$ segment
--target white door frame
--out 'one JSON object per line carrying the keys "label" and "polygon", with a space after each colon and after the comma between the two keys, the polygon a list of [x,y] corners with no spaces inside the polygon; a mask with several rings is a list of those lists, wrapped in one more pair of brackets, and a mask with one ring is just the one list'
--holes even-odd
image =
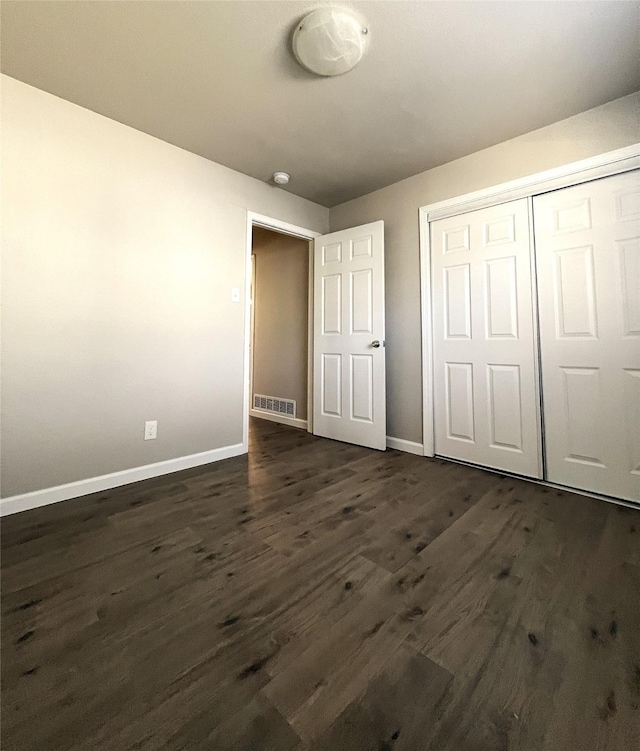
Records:
{"label": "white door frame", "polygon": [[251,391],[251,364],[250,349],[252,332],[251,327],[252,314],[250,302],[252,269],[252,227],[257,226],[309,241],[309,282],[308,305],[308,362],[307,385],[307,431],[312,433],[313,427],[313,270],[313,245],[311,241],[322,234],[270,217],[248,211],[247,219],[245,266],[245,320],[244,341],[243,442],[244,450],[248,451],[249,418]]}
{"label": "white door frame", "polygon": [[[430,233],[430,221],[456,215],[525,197],[531,199],[534,195],[639,168],[640,164],[640,143],[505,183],[427,205],[419,209],[422,357],[423,421],[423,452],[425,456],[435,456],[433,388],[432,295]],[[534,323],[536,342],[538,336],[537,309]]]}

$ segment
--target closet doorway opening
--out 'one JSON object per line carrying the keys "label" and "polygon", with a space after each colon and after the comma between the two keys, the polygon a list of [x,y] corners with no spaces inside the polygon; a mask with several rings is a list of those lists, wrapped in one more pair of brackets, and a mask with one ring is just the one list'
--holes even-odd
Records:
{"label": "closet doorway opening", "polygon": [[250,270],[248,295],[249,317],[246,430],[248,435],[248,416],[283,424],[312,432],[313,398],[312,388],[313,342],[313,241],[316,233],[265,218],[253,218],[249,223]]}

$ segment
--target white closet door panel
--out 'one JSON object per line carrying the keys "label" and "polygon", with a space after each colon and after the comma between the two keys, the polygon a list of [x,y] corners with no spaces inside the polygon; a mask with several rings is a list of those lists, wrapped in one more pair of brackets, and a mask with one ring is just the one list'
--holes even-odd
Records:
{"label": "white closet door panel", "polygon": [[457,363],[445,363],[446,375],[445,387],[446,391],[445,405],[446,415],[446,437],[450,439],[472,443],[475,441],[473,390],[473,365],[469,363]]}
{"label": "white closet door panel", "polygon": [[521,452],[523,445],[520,370],[519,365],[487,365],[489,396],[490,431],[491,447],[501,448],[514,451]]}
{"label": "white closet door panel", "polygon": [[631,500],[640,500],[640,174],[636,171],[548,193],[534,198],[534,219],[539,298],[541,351],[546,452],[549,481]]}
{"label": "white closet door panel", "polygon": [[433,306],[435,443],[437,454],[534,477],[541,477],[539,406],[531,283],[530,229],[527,201],[523,199],[431,223]]}

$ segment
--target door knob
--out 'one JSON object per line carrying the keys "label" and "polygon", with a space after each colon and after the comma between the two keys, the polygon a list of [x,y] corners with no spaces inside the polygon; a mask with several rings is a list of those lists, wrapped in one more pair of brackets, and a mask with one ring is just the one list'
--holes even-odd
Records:
{"label": "door knob", "polygon": [[380,346],[380,341],[378,340],[374,340],[371,344],[372,347],[375,348],[379,348]]}

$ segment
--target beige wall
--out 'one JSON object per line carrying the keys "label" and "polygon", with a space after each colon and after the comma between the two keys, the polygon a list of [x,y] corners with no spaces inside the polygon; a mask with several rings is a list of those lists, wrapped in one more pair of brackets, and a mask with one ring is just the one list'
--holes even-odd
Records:
{"label": "beige wall", "polygon": [[253,366],[253,393],[296,400],[298,419],[307,420],[308,315],[309,263],[309,242],[255,227],[253,237],[253,251],[255,255],[255,290],[254,294],[255,318]]}
{"label": "beige wall", "polygon": [[640,92],[501,144],[425,172],[365,196],[332,208],[330,213],[331,231],[381,219],[385,222],[387,355],[387,435],[422,443],[419,229],[418,211],[420,206],[494,185],[636,143],[640,141]]}
{"label": "beige wall", "polygon": [[[238,443],[242,439],[244,305],[231,303],[231,286],[244,288],[246,212],[250,210],[323,233],[329,229],[326,209],[184,151],[2,75],[2,248],[3,252],[2,391],[2,493],[4,497]],[[422,205],[574,161],[640,141],[640,95],[636,94],[421,174],[331,210],[331,230],[380,219],[385,219],[387,296],[388,435],[421,442],[421,368],[418,209]],[[142,428],[145,420],[158,419],[158,440],[143,442]]]}
{"label": "beige wall", "polygon": [[[2,76],[2,247],[3,251],[2,392],[2,493],[5,497],[242,442],[244,301],[246,214],[250,210],[320,232],[327,231],[329,210],[189,153],[7,77]],[[149,419],[158,419],[158,440],[143,442],[143,424]],[[242,288],[242,303],[231,303],[231,287]]]}

